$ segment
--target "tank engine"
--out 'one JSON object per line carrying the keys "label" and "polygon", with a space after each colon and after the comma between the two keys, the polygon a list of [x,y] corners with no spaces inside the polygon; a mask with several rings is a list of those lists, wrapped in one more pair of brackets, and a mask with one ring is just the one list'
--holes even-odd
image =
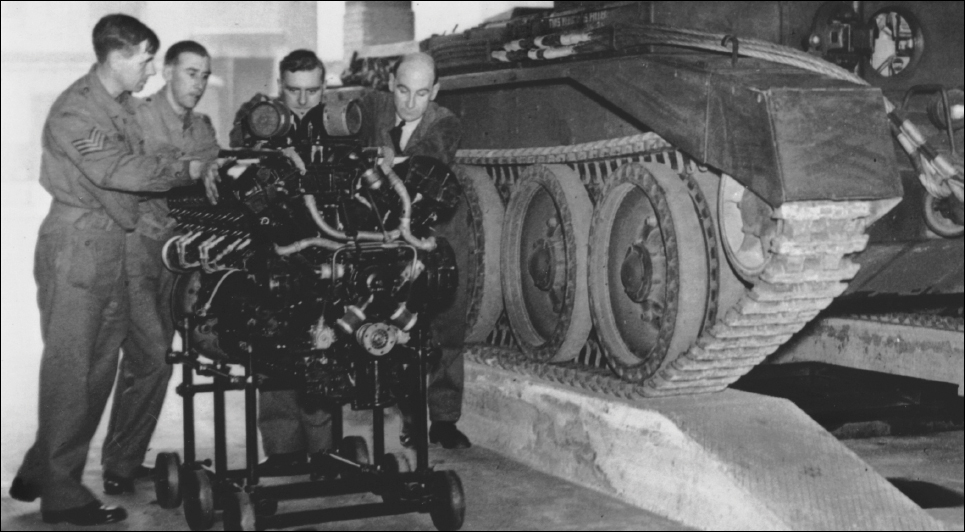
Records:
{"label": "tank engine", "polygon": [[[460,180],[448,167],[432,159],[415,157],[392,164],[356,139],[362,113],[354,101],[318,107],[298,121],[279,102],[263,101],[246,110],[244,148],[222,152],[218,203],[213,206],[200,186],[168,198],[180,234],[166,243],[162,256],[167,267],[178,274],[172,306],[184,340],[183,349],[170,355],[170,361],[184,366],[180,388],[184,411],[184,456],[163,452],[157,459],[154,480],[160,506],[169,510],[182,505],[192,530],[207,530],[214,524],[215,502],[221,500],[226,528],[244,530],[275,528],[366,517],[373,514],[429,513],[439,530],[459,530],[465,515],[465,497],[457,474],[433,470],[428,460],[427,373],[438,351],[429,326],[434,315],[451,305],[459,280],[456,258],[448,240],[432,234],[454,216],[461,197]],[[320,453],[328,472],[320,475],[315,459],[305,473],[314,475],[311,482],[272,486],[258,484],[257,391],[296,390],[306,408],[327,405],[332,417],[332,438],[338,448]],[[245,391],[246,469],[236,472],[228,469],[225,392]],[[364,492],[381,495],[385,504],[276,516],[279,501]],[[414,462],[405,454],[385,454],[384,409],[396,404],[413,415]],[[205,392],[214,394],[214,462],[196,460],[194,397]],[[342,407],[348,403],[354,410],[372,410],[372,455],[364,438],[344,436]],[[196,384],[195,376],[213,377],[212,384]]]}
{"label": "tank engine", "polygon": [[308,392],[334,399],[353,398],[355,408],[369,408],[394,402],[387,386],[377,384],[362,397],[355,397],[352,383],[369,381],[373,375],[390,376],[393,358],[403,361],[417,326],[451,299],[458,275],[448,242],[431,236],[433,225],[452,216],[460,186],[447,167],[430,159],[413,158],[393,170],[380,168],[378,150],[366,149],[350,137],[333,137],[327,132],[346,133],[352,130],[330,124],[334,112],[349,120],[357,110],[352,103],[338,110],[320,108],[302,120],[303,142],[290,143],[291,126],[279,105],[267,101],[250,112],[247,126],[253,134],[252,148],[222,153],[231,160],[222,170],[221,201],[213,208],[198,189],[169,200],[183,233],[167,242],[164,259],[168,268],[180,274],[174,301],[179,321],[192,317],[191,339],[196,348],[213,360],[236,361],[257,352],[259,370],[288,381],[306,381]]}

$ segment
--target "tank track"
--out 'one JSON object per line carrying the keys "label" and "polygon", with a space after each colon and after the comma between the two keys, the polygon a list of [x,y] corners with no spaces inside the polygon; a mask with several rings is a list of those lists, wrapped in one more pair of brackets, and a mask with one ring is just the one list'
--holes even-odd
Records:
{"label": "tank track", "polygon": [[[738,303],[718,316],[712,326],[706,328],[692,348],[642,384],[623,383],[618,394],[649,397],[702,394],[722,391],[763,361],[815,318],[846,290],[847,282],[857,274],[859,266],[844,257],[862,251],[867,247],[866,220],[872,215],[872,205],[866,202],[802,202],[785,204],[774,213],[782,222],[782,230],[772,244],[773,257],[756,285],[745,293]],[[459,164],[485,166],[506,201],[519,174],[519,168],[534,164],[568,164],[578,170],[595,202],[608,173],[629,162],[665,164],[679,173],[685,173],[698,164],[676,150],[662,138],[653,133],[581,145],[530,149],[461,151],[458,157]],[[541,375],[566,375],[560,379],[577,381],[591,387],[613,388],[615,378],[605,378],[596,370],[560,366],[538,369],[503,350],[489,350],[487,360],[497,357],[503,363],[525,373],[537,372]]]}

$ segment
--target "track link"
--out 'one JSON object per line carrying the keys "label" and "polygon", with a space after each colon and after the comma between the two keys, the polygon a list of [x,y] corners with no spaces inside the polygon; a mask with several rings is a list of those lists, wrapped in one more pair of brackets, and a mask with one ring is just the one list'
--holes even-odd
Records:
{"label": "track link", "polygon": [[871,204],[858,202],[843,203],[816,202],[786,204],[774,214],[785,222],[783,231],[776,240],[772,250],[774,255],[761,277],[764,282],[757,284],[712,328],[701,336],[696,346],[645,384],[644,396],[678,395],[723,390],[756,366],[747,362],[760,363],[803,328],[845,290],[846,282],[857,274],[858,266],[845,258],[846,254],[862,251],[867,244],[864,220],[871,216]]}
{"label": "track link", "polygon": [[[721,392],[763,361],[803,328],[845,291],[847,284],[858,272],[858,265],[847,259],[847,255],[863,251],[867,245],[866,225],[873,212],[871,202],[797,202],[784,205],[773,214],[781,222],[781,230],[772,243],[772,258],[759,280],[734,306],[717,314],[691,349],[643,383],[626,383],[606,374],[605,370],[576,365],[548,366],[527,361],[519,353],[491,347],[470,347],[469,356],[476,361],[567,385],[623,397],[656,397]],[[534,164],[568,164],[578,170],[595,202],[609,173],[630,162],[661,163],[683,175],[698,165],[654,133],[581,145],[534,149],[461,151],[458,157],[458,163],[485,167],[507,201],[522,168]],[[710,212],[700,212],[701,217],[710,217]]]}

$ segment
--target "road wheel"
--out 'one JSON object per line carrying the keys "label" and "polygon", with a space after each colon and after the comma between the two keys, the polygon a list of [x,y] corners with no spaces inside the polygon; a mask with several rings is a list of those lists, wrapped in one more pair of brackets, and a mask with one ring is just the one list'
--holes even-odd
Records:
{"label": "road wheel", "polygon": [[450,220],[437,226],[434,234],[447,240],[455,253],[459,281],[457,291],[450,305],[433,319],[432,327],[434,339],[443,347],[460,348],[467,343],[482,343],[495,327],[503,309],[503,298],[500,277],[500,250],[505,209],[493,182],[484,169],[470,166],[457,166],[454,171],[461,185],[462,193],[456,212]]}
{"label": "road wheel", "polygon": [[592,211],[592,203],[577,173],[568,167],[559,165],[535,165],[525,171],[507,209],[502,245],[502,279],[506,310],[515,335],[524,353],[531,359],[542,362],[560,363],[575,359],[586,342],[592,327],[587,292],[587,248]]}
{"label": "road wheel", "polygon": [[696,184],[683,178],[667,166],[634,164],[624,166],[611,176],[593,220],[590,239],[589,289],[594,321],[610,367],[624,379],[633,382],[644,382],[685,352],[695,342],[705,326],[714,320],[718,295],[713,260],[716,256],[712,215],[707,208],[703,213],[696,207],[695,196],[701,194]]}

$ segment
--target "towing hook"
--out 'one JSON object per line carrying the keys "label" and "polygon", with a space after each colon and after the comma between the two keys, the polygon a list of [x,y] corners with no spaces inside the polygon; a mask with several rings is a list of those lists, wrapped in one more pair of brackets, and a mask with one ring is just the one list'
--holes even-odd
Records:
{"label": "towing hook", "polygon": [[732,67],[736,67],[738,63],[739,57],[739,49],[740,45],[739,41],[737,37],[733,35],[726,35],[721,42],[721,46],[726,47],[730,45],[732,49]]}

